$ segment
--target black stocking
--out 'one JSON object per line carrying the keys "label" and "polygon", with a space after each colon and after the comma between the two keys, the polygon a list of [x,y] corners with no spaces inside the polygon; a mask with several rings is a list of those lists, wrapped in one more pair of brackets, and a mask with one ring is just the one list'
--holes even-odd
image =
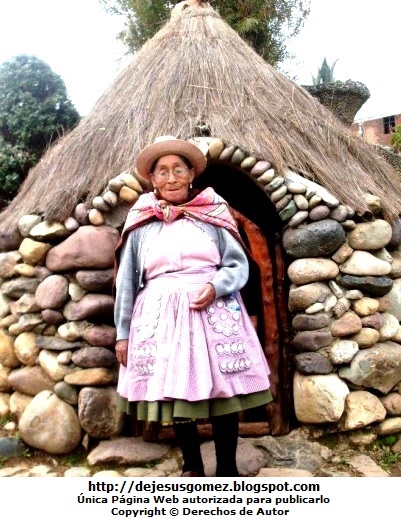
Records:
{"label": "black stocking", "polygon": [[236,455],[239,427],[239,422],[238,413],[232,413],[211,418],[214,443],[215,443],[217,467],[216,472],[216,476],[220,477],[229,476],[238,476],[238,472],[236,464]]}
{"label": "black stocking", "polygon": [[192,471],[196,472],[200,477],[204,477],[204,469],[201,456],[200,445],[196,421],[182,421],[178,419],[174,421],[173,427],[184,459],[183,472]]}

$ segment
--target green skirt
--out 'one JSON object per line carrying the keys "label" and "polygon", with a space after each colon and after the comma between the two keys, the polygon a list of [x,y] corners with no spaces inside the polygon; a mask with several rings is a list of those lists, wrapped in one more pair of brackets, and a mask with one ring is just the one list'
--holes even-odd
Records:
{"label": "green skirt", "polygon": [[139,402],[131,402],[120,396],[119,399],[119,410],[129,415],[134,415],[137,419],[142,421],[159,422],[163,425],[169,425],[173,422],[175,418],[200,419],[206,419],[213,416],[217,416],[246,410],[267,404],[273,400],[270,390],[266,390],[246,395],[239,395],[228,398],[205,400],[194,402],[183,400],[160,401],[148,402],[143,401]]}

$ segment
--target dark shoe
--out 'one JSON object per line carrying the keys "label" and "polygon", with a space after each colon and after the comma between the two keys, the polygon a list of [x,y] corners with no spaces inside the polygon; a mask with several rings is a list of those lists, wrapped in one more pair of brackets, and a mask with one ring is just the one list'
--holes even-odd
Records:
{"label": "dark shoe", "polygon": [[197,477],[200,475],[197,472],[193,471],[186,471],[181,474],[181,477]]}

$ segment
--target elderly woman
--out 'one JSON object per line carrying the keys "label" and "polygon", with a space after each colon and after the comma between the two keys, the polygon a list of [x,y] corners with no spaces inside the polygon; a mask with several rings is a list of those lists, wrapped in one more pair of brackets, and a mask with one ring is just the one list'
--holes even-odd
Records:
{"label": "elderly woman", "polygon": [[155,191],[141,196],[129,212],[116,254],[117,262],[115,320],[117,331],[116,355],[121,365],[117,391],[123,400],[126,413],[135,413],[139,420],[156,421],[173,426],[184,460],[182,476],[204,476],[196,418],[210,419],[216,450],[217,476],[237,476],[236,456],[239,411],[265,404],[271,400],[268,377],[269,371],[260,343],[238,292],[248,280],[248,264],[242,241],[226,202],[209,187],[196,194],[192,188],[192,180],[206,167],[206,159],[198,147],[189,142],[165,136],[144,149],[138,156],[136,166],[138,174],[151,181]]}

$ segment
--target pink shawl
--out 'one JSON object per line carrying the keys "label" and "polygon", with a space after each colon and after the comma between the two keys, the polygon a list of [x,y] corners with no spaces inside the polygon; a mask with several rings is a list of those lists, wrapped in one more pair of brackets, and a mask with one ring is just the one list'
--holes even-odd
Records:
{"label": "pink shawl", "polygon": [[249,252],[240,235],[235,221],[229,209],[228,203],[210,187],[202,191],[189,201],[180,205],[173,205],[163,200],[158,200],[154,193],[149,193],[141,195],[129,212],[118,244],[116,248],[116,254],[115,273],[117,272],[120,250],[126,235],[132,230],[148,222],[156,219],[168,222],[174,221],[178,217],[184,216],[197,219],[226,229],[240,242],[246,252]]}
{"label": "pink shawl", "polygon": [[163,200],[159,201],[153,192],[141,196],[129,212],[124,226],[123,233],[136,227],[154,218],[170,222],[181,216],[185,216],[195,218],[202,221],[225,228],[240,240],[237,225],[229,209],[227,202],[215,192],[212,188],[208,187],[201,192],[191,200],[181,205],[173,205]]}

